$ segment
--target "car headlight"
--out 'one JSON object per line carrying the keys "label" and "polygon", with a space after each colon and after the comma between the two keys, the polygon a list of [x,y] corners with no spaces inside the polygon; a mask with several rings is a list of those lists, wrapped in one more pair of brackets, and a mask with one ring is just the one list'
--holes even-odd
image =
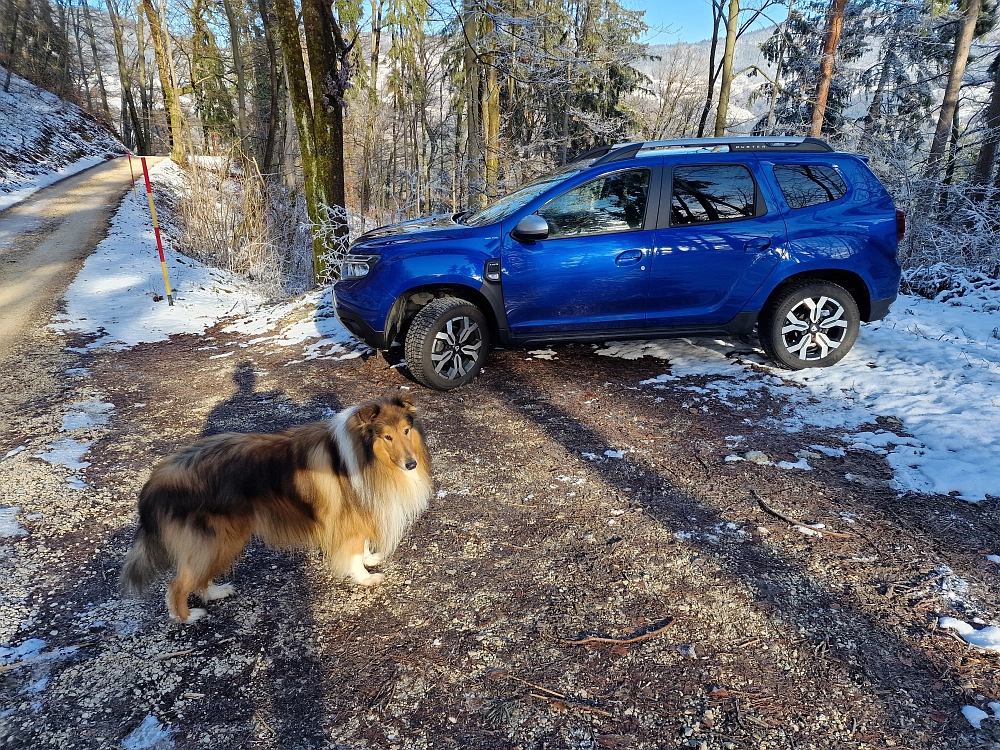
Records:
{"label": "car headlight", "polygon": [[341,278],[343,280],[357,279],[366,276],[371,270],[380,257],[376,255],[347,254],[342,265]]}

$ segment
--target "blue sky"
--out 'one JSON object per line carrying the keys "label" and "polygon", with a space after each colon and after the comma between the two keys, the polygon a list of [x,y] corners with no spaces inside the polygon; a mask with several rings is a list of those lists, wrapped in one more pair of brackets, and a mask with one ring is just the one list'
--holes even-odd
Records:
{"label": "blue sky", "polygon": [[[623,0],[623,5],[633,9],[646,11],[645,19],[651,30],[645,41],[652,44],[664,44],[678,41],[695,42],[710,38],[712,31],[712,14],[709,0]],[[785,16],[780,6],[772,9],[775,13],[774,19],[779,20]],[[769,22],[763,21],[755,26],[765,26]]]}

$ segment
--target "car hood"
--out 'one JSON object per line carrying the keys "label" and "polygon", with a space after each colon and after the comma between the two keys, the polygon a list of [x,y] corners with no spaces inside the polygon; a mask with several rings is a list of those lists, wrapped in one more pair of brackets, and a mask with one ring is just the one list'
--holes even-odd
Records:
{"label": "car hood", "polygon": [[419,241],[443,239],[450,237],[464,237],[472,233],[473,229],[455,222],[453,213],[423,217],[371,230],[357,239],[354,246],[362,245],[371,247]]}

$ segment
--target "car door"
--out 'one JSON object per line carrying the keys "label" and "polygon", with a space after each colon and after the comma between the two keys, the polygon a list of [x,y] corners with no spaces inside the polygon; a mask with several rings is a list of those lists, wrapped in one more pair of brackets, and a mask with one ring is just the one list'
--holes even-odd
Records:
{"label": "car door", "polygon": [[638,328],[644,325],[650,256],[654,245],[657,204],[649,196],[659,194],[659,164],[615,170],[579,184],[549,201],[534,212],[546,219],[550,233],[546,240],[522,242],[510,236],[506,223],[503,253],[503,291],[508,322],[515,337],[539,333]]}
{"label": "car door", "polygon": [[786,242],[785,223],[776,210],[769,209],[763,186],[753,173],[754,159],[729,159],[712,163],[675,160],[664,169],[664,197],[655,238],[656,248],[652,258],[646,324],[649,328],[726,323],[735,317],[778,262]]}

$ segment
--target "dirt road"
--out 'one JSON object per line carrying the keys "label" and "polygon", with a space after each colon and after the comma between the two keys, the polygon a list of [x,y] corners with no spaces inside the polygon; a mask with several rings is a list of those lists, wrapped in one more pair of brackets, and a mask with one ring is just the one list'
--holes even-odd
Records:
{"label": "dirt road", "polygon": [[[662,361],[600,358],[588,347],[557,347],[542,360],[521,351],[495,352],[481,378],[455,393],[429,393],[379,357],[341,361],[304,360],[301,351],[216,330],[122,351],[84,350],[76,340],[53,337],[20,360],[26,373],[0,373],[0,388],[31,378],[34,398],[0,407],[0,665],[0,746],[7,748],[476,748],[627,748],[772,749],[1000,748],[1000,722],[988,718],[976,732],[960,711],[1000,701],[996,653],[972,649],[937,623],[941,615],[990,620],[1000,611],[996,566],[983,555],[1000,553],[998,503],[969,504],[951,497],[897,496],[885,457],[859,449],[809,457],[812,471],[782,470],[775,462],[811,445],[842,446],[839,432],[814,428],[791,435],[774,424],[786,405],[765,397],[730,403],[691,400],[707,379],[696,377],[642,384],[665,372]],[[134,528],[136,496],[154,461],[199,436],[222,431],[271,431],[325,417],[346,404],[405,388],[419,400],[435,463],[436,495],[373,589],[356,589],[331,578],[317,556],[250,547],[233,572],[236,596],[209,605],[209,616],[189,627],[170,624],[163,613],[163,581],[147,600],[121,599],[115,581]],[[796,519],[822,523],[837,536],[807,534],[763,510],[755,498]],[[774,462],[727,461],[727,455],[753,449]]]}
{"label": "dirt road", "polygon": [[[52,385],[52,356],[58,361],[61,341],[45,329],[63,293],[84,260],[105,235],[108,223],[131,181],[127,159],[119,157],[65,179],[36,193],[24,201],[0,213],[0,362],[7,379],[0,398],[6,409],[16,413],[19,404],[32,399],[38,390]],[[160,159],[149,158],[150,165]]]}

